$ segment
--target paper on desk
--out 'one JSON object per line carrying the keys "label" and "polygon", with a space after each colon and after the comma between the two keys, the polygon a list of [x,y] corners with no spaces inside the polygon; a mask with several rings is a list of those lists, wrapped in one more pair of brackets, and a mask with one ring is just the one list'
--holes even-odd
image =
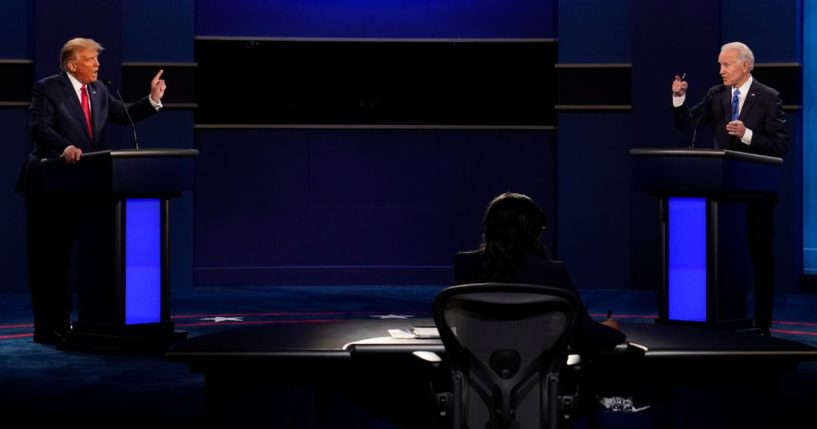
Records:
{"label": "paper on desk", "polygon": [[439,338],[439,334],[436,328],[423,328],[416,327],[409,329],[389,329],[387,330],[392,339],[432,339]]}
{"label": "paper on desk", "polygon": [[407,329],[388,329],[389,336],[394,339],[414,339],[415,337],[414,333]]}
{"label": "paper on desk", "polygon": [[416,338],[440,338],[437,328],[425,327],[413,327],[412,330]]}

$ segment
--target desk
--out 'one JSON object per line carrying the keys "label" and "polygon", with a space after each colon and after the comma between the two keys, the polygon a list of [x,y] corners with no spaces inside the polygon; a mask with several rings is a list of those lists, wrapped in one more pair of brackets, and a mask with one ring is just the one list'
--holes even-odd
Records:
{"label": "desk", "polygon": [[[378,410],[377,416],[390,420],[409,421],[409,426],[428,427],[429,416],[418,411],[424,407],[431,409],[429,389],[444,389],[447,379],[444,349],[439,339],[394,339],[389,336],[388,329],[409,330],[416,327],[434,327],[431,319],[390,320],[348,320],[331,323],[251,326],[198,336],[174,345],[166,354],[170,360],[187,364],[192,371],[204,373],[208,412],[212,412],[214,421],[250,427],[267,424],[277,427],[337,427],[338,419],[355,422],[349,426],[365,427],[360,409]],[[629,342],[610,352],[594,356],[597,372],[615,375],[604,383],[647,392],[652,403],[681,404],[687,396],[678,397],[676,386],[680,384],[708,392],[726,385],[735,390],[765,388],[775,381],[776,374],[803,360],[817,360],[817,349],[803,344],[778,338],[697,326],[653,324],[623,324]],[[432,351],[443,358],[442,364],[430,364],[413,356],[416,351]],[[766,409],[768,404],[760,403],[756,409]],[[723,406],[723,397],[712,406]],[[356,410],[349,404],[365,404]],[[753,399],[762,402],[765,398],[760,396]]]}
{"label": "desk", "polygon": [[378,419],[409,421],[416,427],[434,427],[432,415],[417,410],[431,410],[429,383],[445,383],[448,370],[421,360],[411,355],[415,351],[430,351],[443,356],[444,349],[439,339],[393,339],[387,330],[434,326],[432,319],[387,319],[383,320],[340,320],[336,322],[254,326],[237,328],[194,337],[173,346],[166,354],[170,361],[187,363],[192,371],[204,373],[206,406],[209,422],[226,427],[326,428],[331,427],[367,427],[371,410],[377,410]]}
{"label": "desk", "polygon": [[[239,328],[198,336],[176,344],[169,349],[166,356],[173,361],[186,363],[195,371],[205,371],[218,367],[224,368],[262,360],[268,363],[277,359],[333,360],[342,361],[373,354],[410,354],[416,351],[429,351],[444,356],[444,347],[439,339],[396,339],[389,336],[388,329],[409,330],[416,327],[435,327],[432,319],[388,319],[384,320],[341,320],[332,323],[277,325],[265,325]],[[738,360],[769,359],[784,361],[817,360],[817,349],[801,343],[773,337],[765,337],[749,332],[739,332],[695,326],[632,323],[623,325],[622,329],[627,335],[627,342],[606,356],[623,354],[635,360],[702,359],[734,359]]]}

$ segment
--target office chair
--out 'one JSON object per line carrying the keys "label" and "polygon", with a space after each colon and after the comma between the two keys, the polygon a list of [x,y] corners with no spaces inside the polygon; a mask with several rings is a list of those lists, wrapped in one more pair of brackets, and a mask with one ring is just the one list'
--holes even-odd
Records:
{"label": "office chair", "polygon": [[433,303],[433,314],[446,354],[451,373],[452,392],[449,416],[452,428],[493,429],[558,428],[567,422],[564,417],[573,397],[560,396],[560,373],[568,355],[568,344],[572,338],[575,318],[578,306],[578,297],[564,290],[550,287],[524,284],[484,283],[453,286],[445,289],[438,294]]}

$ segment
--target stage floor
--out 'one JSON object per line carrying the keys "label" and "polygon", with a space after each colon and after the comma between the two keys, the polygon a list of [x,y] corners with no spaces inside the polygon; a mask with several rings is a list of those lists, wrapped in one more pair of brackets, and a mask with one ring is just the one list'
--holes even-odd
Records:
{"label": "stage floor", "polygon": [[[0,384],[12,387],[0,390],[0,411],[5,418],[20,417],[31,423],[49,423],[94,417],[108,426],[111,418],[128,421],[136,425],[161,423],[179,428],[207,427],[205,375],[191,371],[186,363],[172,361],[161,355],[104,355],[65,351],[33,343],[29,297],[25,292],[0,296]],[[254,286],[250,287],[189,289],[179,288],[173,291],[172,315],[177,329],[186,331],[191,341],[205,335],[235,329],[318,325],[337,326],[363,319],[379,320],[377,316],[408,315],[421,320],[430,318],[430,302],[442,286],[340,286],[274,287]],[[724,377],[722,382],[705,385],[690,382],[678,385],[672,393],[673,401],[697,412],[670,414],[675,427],[706,427],[706,422],[719,422],[725,428],[723,419],[739,406],[744,410],[775,409],[782,415],[802,415],[809,419],[817,404],[817,362],[801,360],[779,371],[768,371],[769,363],[760,358],[739,377]],[[817,294],[796,294],[777,297],[771,338],[787,340],[813,347],[817,344]],[[609,309],[627,325],[651,326],[657,313],[657,297],[651,292],[611,290],[587,290],[581,294],[593,316],[602,319]],[[392,428],[379,417],[357,415],[355,428]],[[660,362],[660,340],[674,337],[649,327],[645,333],[661,334],[650,340],[656,355],[652,361]],[[647,417],[637,421],[628,420],[618,427],[660,427]],[[299,428],[321,427],[319,422],[300,422],[275,426]],[[658,374],[682,376],[667,360]],[[313,397],[314,391],[298,391],[292,398]],[[632,327],[630,339],[635,341],[638,336]],[[619,415],[609,417],[608,421],[624,418]],[[756,386],[765,386],[759,394]]]}

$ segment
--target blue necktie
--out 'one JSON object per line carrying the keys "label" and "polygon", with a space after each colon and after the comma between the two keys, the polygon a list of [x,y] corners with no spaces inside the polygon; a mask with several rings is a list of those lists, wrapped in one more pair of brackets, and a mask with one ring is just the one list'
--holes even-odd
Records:
{"label": "blue necktie", "polygon": [[733,94],[732,101],[731,120],[734,121],[738,119],[739,113],[739,98],[740,92],[737,88]]}

